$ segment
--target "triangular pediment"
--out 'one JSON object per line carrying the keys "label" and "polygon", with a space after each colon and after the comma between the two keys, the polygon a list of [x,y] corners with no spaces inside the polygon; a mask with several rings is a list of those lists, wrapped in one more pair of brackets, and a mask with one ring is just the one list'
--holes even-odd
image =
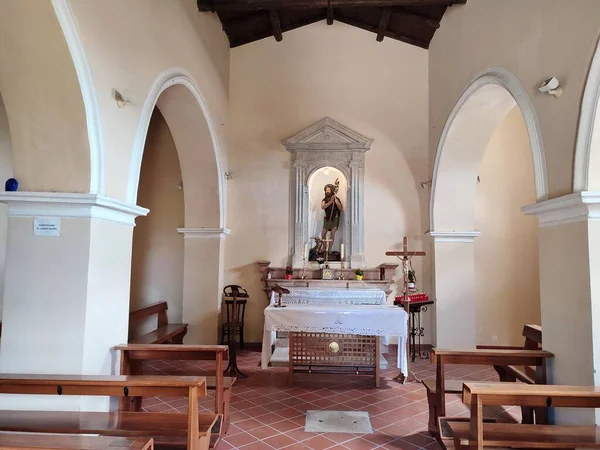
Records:
{"label": "triangular pediment", "polygon": [[303,130],[293,136],[282,141],[283,145],[290,151],[318,149],[343,150],[353,149],[365,151],[369,149],[374,140],[366,137],[330,118],[326,117],[318,122]]}

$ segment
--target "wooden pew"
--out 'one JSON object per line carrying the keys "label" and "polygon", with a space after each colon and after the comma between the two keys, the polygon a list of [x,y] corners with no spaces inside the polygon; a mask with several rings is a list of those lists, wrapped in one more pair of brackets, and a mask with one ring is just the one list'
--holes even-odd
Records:
{"label": "wooden pew", "polygon": [[449,422],[456,449],[469,448],[499,447],[563,449],[568,448],[600,448],[600,428],[592,426],[571,426],[494,423],[483,423],[483,406],[513,405],[543,408],[554,407],[600,408],[600,387],[547,385],[531,385],[519,383],[465,383],[463,391],[463,402],[471,408],[471,415],[469,423]]}
{"label": "wooden pew", "polygon": [[34,434],[10,434],[0,433],[0,449],[5,450],[117,450],[125,448],[129,450],[154,450],[152,438],[125,438],[102,436],[85,436]]}
{"label": "wooden pew", "polygon": [[208,450],[212,429],[217,420],[217,414],[200,414],[198,410],[198,399],[206,395],[206,382],[204,377],[140,376],[35,375],[13,374],[0,374],[0,394],[70,395],[130,397],[128,396],[155,396],[188,397],[188,412],[171,414],[136,412],[26,411],[0,410],[0,431],[33,433],[82,434],[94,434],[132,438],[145,437],[152,437],[157,446],[165,445],[182,447],[188,450]]}
{"label": "wooden pew", "polygon": [[[130,312],[129,319],[129,337],[128,341],[131,343],[144,344],[159,344],[168,343],[183,344],[183,339],[187,332],[188,324],[169,324],[167,314],[168,306],[166,302],[161,302],[152,304],[138,310]],[[136,338],[132,338],[135,325],[156,314],[157,316],[157,328],[153,331]]]}
{"label": "wooden pew", "polygon": [[502,366],[514,365],[519,366],[534,366],[536,370],[535,382],[539,384],[546,384],[547,380],[546,361],[554,355],[549,352],[541,350],[496,350],[484,349],[459,351],[434,348],[431,352],[431,362],[436,364],[436,379],[421,380],[426,389],[429,406],[429,418],[428,429],[429,433],[439,438],[438,425],[438,417],[445,417],[445,393],[461,393],[464,380],[445,380],[445,365],[452,364]]}
{"label": "wooden pew", "polygon": [[[206,376],[207,389],[215,389],[215,413],[223,417],[223,424],[219,424],[219,436],[227,432],[230,422],[230,402],[232,390],[236,377],[223,377],[224,362],[228,357],[228,345],[155,345],[130,344],[115,346],[114,349],[121,352],[120,375],[142,375],[141,366],[142,361],[165,360],[215,360],[215,367],[214,376]],[[136,397],[135,399],[131,398],[121,400],[119,407],[121,411],[140,411],[142,397]],[[212,446],[216,445],[216,441],[213,436]]]}
{"label": "wooden pew", "polygon": [[[520,367],[512,365],[513,366],[494,366],[494,368],[498,374],[501,381],[519,381],[530,384],[535,384],[535,368],[530,366]],[[542,350],[542,330],[541,326],[532,324],[525,324],[522,333],[525,338],[525,341],[522,349],[528,350]],[[520,347],[488,346],[477,346],[478,349],[521,349]]]}

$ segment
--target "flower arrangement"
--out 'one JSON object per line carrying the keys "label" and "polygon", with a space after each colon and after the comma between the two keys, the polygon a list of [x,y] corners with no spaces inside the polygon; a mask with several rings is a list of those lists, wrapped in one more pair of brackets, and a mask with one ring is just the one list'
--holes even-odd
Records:
{"label": "flower arrangement", "polygon": [[416,276],[415,271],[411,269],[411,270],[408,271],[408,288],[409,290],[413,290],[416,289]]}
{"label": "flower arrangement", "polygon": [[293,275],[293,270],[291,266],[287,266],[285,270],[285,278],[288,279],[292,279]]}
{"label": "flower arrangement", "polygon": [[357,268],[355,271],[356,279],[358,280],[362,280],[364,275],[364,272],[362,268]]}

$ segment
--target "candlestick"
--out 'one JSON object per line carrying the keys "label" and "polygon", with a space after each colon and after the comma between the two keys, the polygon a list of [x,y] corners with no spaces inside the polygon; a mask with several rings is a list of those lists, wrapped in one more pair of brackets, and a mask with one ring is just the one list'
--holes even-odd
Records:
{"label": "candlestick", "polygon": [[340,244],[340,259],[343,260],[344,258],[344,244]]}

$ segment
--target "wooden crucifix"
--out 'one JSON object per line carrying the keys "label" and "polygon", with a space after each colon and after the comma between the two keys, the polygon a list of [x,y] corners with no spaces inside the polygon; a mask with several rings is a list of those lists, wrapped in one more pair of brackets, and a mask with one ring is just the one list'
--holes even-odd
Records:
{"label": "wooden crucifix", "polygon": [[[396,256],[402,261],[403,281],[403,291],[402,295],[403,299],[402,302],[408,317],[410,317],[410,299],[408,295],[409,267],[409,262],[412,257],[417,256],[426,256],[426,252],[420,251],[408,251],[407,239],[406,235],[403,239],[403,249],[401,252],[397,251],[390,251],[386,252],[386,256]],[[416,380],[416,378],[410,370],[409,363],[410,365],[410,358],[408,357],[410,353],[410,338],[409,336],[410,330],[407,330],[406,354],[407,356],[407,372],[406,377],[402,372],[393,379],[402,383],[407,379],[408,382]]]}

